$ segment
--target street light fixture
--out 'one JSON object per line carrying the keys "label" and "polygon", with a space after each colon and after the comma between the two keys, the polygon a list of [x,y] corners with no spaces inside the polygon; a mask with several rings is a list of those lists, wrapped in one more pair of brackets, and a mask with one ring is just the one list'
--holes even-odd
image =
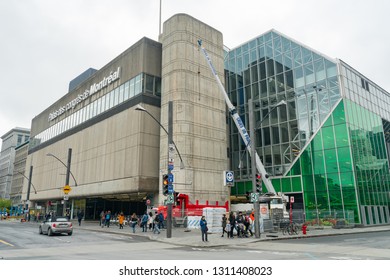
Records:
{"label": "street light fixture", "polygon": [[[69,175],[71,174],[75,183],[75,186],[77,186],[77,182],[76,182],[75,178],[70,169],[71,163],[72,150],[70,147],[68,150],[68,155],[67,164],[64,163],[64,162],[54,155],[50,153],[47,154],[47,156],[51,156],[55,158],[60,162],[66,167],[66,172],[65,187],[68,187],[69,185]],[[67,198],[66,200],[64,195],[64,207],[63,213],[65,217],[67,214]],[[67,194],[65,191],[65,189],[64,188],[64,193]]]}
{"label": "street light fixture", "polygon": [[[67,165],[60,159],[56,156],[51,153],[47,153],[46,156],[50,156],[55,158],[60,162],[68,169],[68,165]],[[70,170],[69,168],[69,172],[73,179],[75,183],[75,187],[76,186],[78,185],[76,180],[73,174]]]}
{"label": "street light fixture", "polygon": [[[19,171],[16,172],[18,173],[28,180],[30,179],[21,172]],[[35,187],[32,183],[31,181],[31,185],[34,189],[34,193],[37,194],[36,188]]]}
{"label": "street light fixture", "polygon": [[[175,148],[180,158],[181,163],[179,168],[183,169],[184,168],[184,164],[182,158],[178,149],[176,145],[173,140],[173,102],[169,100],[168,105],[168,127],[169,131],[166,130],[159,121],[144,108],[140,105],[138,104],[135,109],[136,110],[145,112],[156,121],[163,130],[167,133],[168,137],[168,145],[169,149],[171,149],[170,148],[172,144]],[[169,193],[170,198],[167,202],[167,238],[171,238],[172,236],[172,208],[173,193]],[[168,177],[174,178],[173,177],[172,172],[173,166],[174,165],[170,166],[169,159],[169,151],[168,152],[168,164],[167,169]],[[173,186],[172,188],[171,192],[172,190],[173,192]]]}
{"label": "street light fixture", "polygon": [[[287,105],[286,101],[284,100],[282,100],[275,105],[276,106],[271,107],[271,109],[263,118],[258,126],[254,129],[255,131],[259,129],[261,129],[260,128],[262,124],[272,112],[272,111],[278,107],[282,106],[283,105]],[[242,161],[245,154],[245,152],[243,152],[240,157],[238,168],[241,169],[242,167]],[[251,142],[250,140],[246,146],[245,145],[244,151],[247,150],[248,146],[249,146]]]}
{"label": "street light fixture", "polygon": [[[141,111],[146,113],[156,121],[159,125],[165,132],[168,136],[169,135],[168,131],[162,125],[152,114],[148,112],[145,108],[138,104],[135,109],[136,110]],[[172,139],[172,143],[173,143],[178,154],[180,159],[180,169],[184,169],[185,168],[184,163],[182,159],[181,155],[174,141]]]}
{"label": "street light fixture", "polygon": [[[271,109],[264,117],[258,126],[255,128],[254,124],[254,120],[253,105],[252,99],[248,99],[249,111],[249,117],[250,133],[250,137],[251,141],[248,142],[247,149],[250,142],[251,154],[252,188],[252,193],[257,193],[256,186],[256,173],[257,173],[255,160],[254,160],[256,152],[256,139],[255,130],[259,129],[263,121],[270,115],[273,110],[282,105],[286,105],[287,104],[283,99],[277,104],[271,108]],[[260,218],[259,207],[259,201],[257,200],[253,202],[254,207],[255,237],[260,239],[260,226],[259,222]]]}

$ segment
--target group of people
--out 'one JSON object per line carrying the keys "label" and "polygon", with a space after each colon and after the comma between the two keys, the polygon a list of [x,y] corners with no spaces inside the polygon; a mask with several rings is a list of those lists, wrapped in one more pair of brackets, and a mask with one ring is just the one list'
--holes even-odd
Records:
{"label": "group of people", "polygon": [[126,220],[132,229],[133,233],[135,233],[137,224],[141,229],[142,227],[142,232],[147,232],[148,229],[153,231],[153,233],[159,234],[161,229],[163,228],[164,217],[162,212],[158,213],[148,212],[150,213],[145,212],[140,218],[136,213],[134,213],[126,219],[125,215],[122,212],[117,215],[112,216],[111,211],[102,211],[100,215],[100,227],[109,227],[111,219],[116,216],[119,225],[119,229],[123,229],[124,224]]}
{"label": "group of people", "polygon": [[250,215],[246,214],[245,214],[240,211],[237,216],[237,214],[236,213],[230,212],[229,217],[226,217],[226,214],[223,214],[222,221],[222,236],[220,237],[224,237],[224,234],[227,233],[227,238],[234,238],[234,237],[233,233],[235,229],[237,233],[237,237],[241,238],[250,236],[253,236],[252,228],[254,219],[254,215],[253,211]]}
{"label": "group of people", "polygon": [[[227,238],[234,238],[234,230],[236,230],[238,238],[242,238],[246,237],[253,236],[252,228],[254,223],[254,213],[249,214],[245,214],[241,211],[237,214],[231,211],[228,218],[225,213],[223,214],[221,222],[222,226],[222,233],[221,237],[224,237],[225,232],[227,234]],[[208,230],[207,221],[203,215],[200,220],[200,226],[202,238],[202,242],[208,242]]]}

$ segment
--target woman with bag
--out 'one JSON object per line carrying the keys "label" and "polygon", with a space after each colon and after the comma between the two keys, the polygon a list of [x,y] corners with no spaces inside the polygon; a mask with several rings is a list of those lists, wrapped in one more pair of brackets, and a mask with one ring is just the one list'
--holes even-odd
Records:
{"label": "woman with bag", "polygon": [[204,242],[208,242],[207,233],[208,231],[207,222],[204,215],[203,217],[202,215],[202,217],[200,221],[200,225],[202,236],[202,241]]}

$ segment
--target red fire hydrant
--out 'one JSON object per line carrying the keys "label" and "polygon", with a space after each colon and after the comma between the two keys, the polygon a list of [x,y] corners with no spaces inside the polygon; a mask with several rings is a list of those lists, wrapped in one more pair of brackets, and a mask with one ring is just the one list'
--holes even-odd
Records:
{"label": "red fire hydrant", "polygon": [[306,223],[305,225],[304,223],[302,226],[302,232],[305,236],[306,235],[307,227]]}

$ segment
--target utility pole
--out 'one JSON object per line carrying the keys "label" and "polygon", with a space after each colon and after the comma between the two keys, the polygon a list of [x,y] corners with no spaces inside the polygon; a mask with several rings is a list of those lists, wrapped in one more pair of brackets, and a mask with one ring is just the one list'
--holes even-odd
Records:
{"label": "utility pole", "polygon": [[254,155],[256,155],[256,139],[254,122],[253,101],[254,100],[250,99],[248,101],[249,117],[250,135],[251,143],[250,141],[251,155],[251,164],[252,186],[252,198],[254,199],[253,203],[254,211],[254,220],[255,238],[260,238],[259,212],[259,203],[258,196],[256,188],[256,164]]}
{"label": "utility pole", "polygon": [[27,195],[26,198],[26,210],[30,209],[29,208],[30,193],[31,187],[32,175],[33,171],[33,167],[31,164],[30,169],[30,171],[28,181]]}
{"label": "utility pole", "polygon": [[[72,150],[70,147],[68,150],[68,156],[67,163],[66,168],[67,166],[66,175],[65,186],[69,186],[70,172],[71,162]],[[64,199],[64,212],[63,210],[64,216],[66,216],[67,204],[67,200]]]}
{"label": "utility pole", "polygon": [[[168,105],[168,164],[167,168],[168,170],[167,175],[168,173],[168,178],[171,178],[172,174],[171,169],[172,171],[172,167],[169,165],[174,163],[170,163],[169,147],[173,145],[173,102],[169,100]],[[168,198],[167,209],[167,238],[171,238],[172,236],[172,205],[171,200],[170,202]],[[173,191],[172,193],[168,193],[168,196],[173,196]]]}

